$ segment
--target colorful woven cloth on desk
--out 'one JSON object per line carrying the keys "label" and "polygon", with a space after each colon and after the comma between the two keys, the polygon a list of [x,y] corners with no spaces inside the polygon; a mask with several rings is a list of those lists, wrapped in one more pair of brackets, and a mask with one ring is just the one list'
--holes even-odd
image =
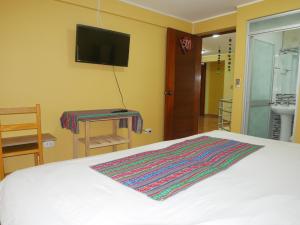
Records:
{"label": "colorful woven cloth on desk", "polygon": [[[77,111],[68,111],[63,113],[60,119],[62,128],[66,128],[71,130],[74,133],[79,133],[79,121],[94,120],[106,118],[114,118],[122,116],[132,116],[132,130],[137,133],[141,133],[142,132],[143,122],[142,118],[139,112],[131,110],[128,110],[128,112],[112,113],[114,111],[120,109],[103,109],[99,110],[95,110]],[[127,123],[127,119],[120,119],[119,126],[121,128],[126,128],[128,127]]]}
{"label": "colorful woven cloth on desk", "polygon": [[108,162],[92,166],[91,168],[127,186],[147,195],[151,198],[157,200],[163,200],[169,197],[218,172],[225,169],[250,154],[263,147],[263,146],[254,145],[231,140],[215,138],[206,136],[202,136],[194,139],[184,141],[159,150],[154,150],[145,152]]}

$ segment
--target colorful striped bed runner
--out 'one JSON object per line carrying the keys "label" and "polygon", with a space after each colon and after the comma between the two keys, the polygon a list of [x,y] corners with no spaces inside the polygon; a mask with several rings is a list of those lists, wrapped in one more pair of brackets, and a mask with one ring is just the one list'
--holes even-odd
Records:
{"label": "colorful striped bed runner", "polygon": [[137,154],[123,158],[92,166],[91,168],[135,190],[145,194],[151,198],[157,200],[164,200],[202,180],[219,172],[227,168],[248,155],[263,147],[263,146],[249,144],[231,140],[217,138],[206,136],[195,138],[181,142],[162,149],[149,151]]}

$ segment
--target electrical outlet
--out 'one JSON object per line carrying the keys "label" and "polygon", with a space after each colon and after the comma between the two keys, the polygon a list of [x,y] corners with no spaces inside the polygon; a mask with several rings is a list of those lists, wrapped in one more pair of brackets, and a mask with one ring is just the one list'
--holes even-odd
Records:
{"label": "electrical outlet", "polygon": [[145,130],[144,128],[144,133],[149,134],[150,134],[152,133],[152,129],[150,128],[146,128]]}
{"label": "electrical outlet", "polygon": [[43,142],[43,147],[46,148],[51,148],[55,146],[55,141],[45,141],[47,142]]}

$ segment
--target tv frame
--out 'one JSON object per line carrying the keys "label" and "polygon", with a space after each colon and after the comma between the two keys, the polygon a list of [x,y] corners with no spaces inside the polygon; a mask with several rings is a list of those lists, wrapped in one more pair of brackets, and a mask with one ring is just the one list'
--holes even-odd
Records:
{"label": "tv frame", "polygon": [[[123,67],[128,67],[129,62],[130,44],[131,37],[130,34],[120,32],[107,29],[97,27],[89,26],[90,25],[77,24],[76,27],[76,32],[75,49],[75,62],[91,64],[102,65],[112,66]],[[126,65],[117,65],[105,63],[99,63],[91,61],[79,60],[78,61],[77,45],[78,41],[77,37],[78,31],[78,27],[83,27],[96,30],[101,30],[106,32],[110,32],[110,33],[122,35],[128,37],[129,37],[128,50],[128,54],[127,61]]]}

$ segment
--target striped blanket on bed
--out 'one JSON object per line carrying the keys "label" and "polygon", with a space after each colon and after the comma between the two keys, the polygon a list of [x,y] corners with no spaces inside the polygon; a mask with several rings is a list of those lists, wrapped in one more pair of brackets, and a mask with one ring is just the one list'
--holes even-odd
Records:
{"label": "striped blanket on bed", "polygon": [[238,161],[257,150],[263,146],[254,145],[231,140],[215,138],[206,136],[202,136],[194,139],[184,141],[159,150],[148,151],[123,158],[92,166],[91,168],[127,186],[147,195],[151,198],[157,200],[163,200],[216,173],[227,168]]}

